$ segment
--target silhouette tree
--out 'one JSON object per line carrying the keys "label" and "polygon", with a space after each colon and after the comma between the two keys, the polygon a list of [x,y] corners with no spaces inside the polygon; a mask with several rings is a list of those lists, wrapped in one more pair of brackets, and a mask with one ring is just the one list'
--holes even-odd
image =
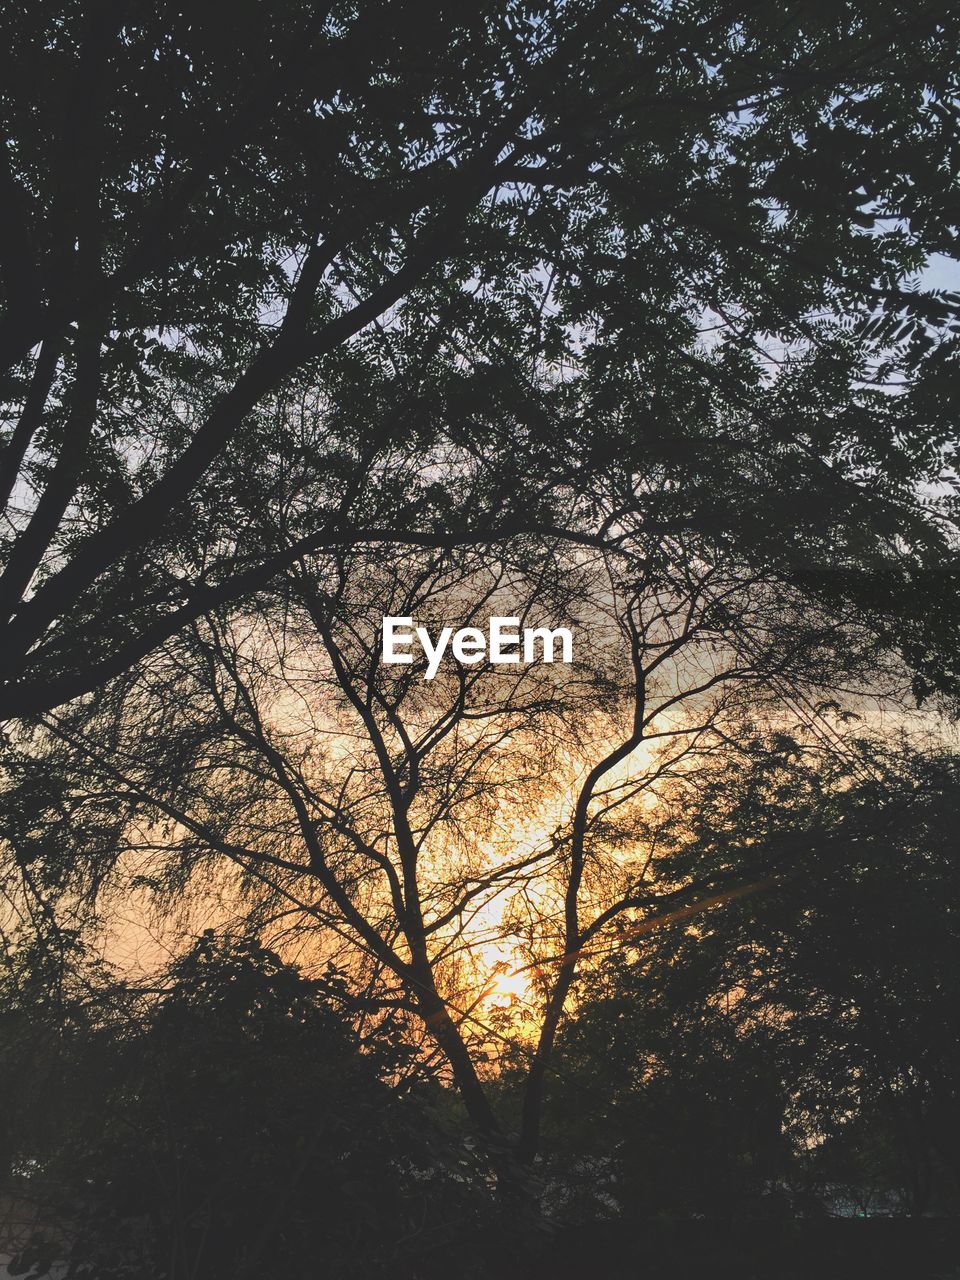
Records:
{"label": "silhouette tree", "polygon": [[[181,906],[209,871],[224,897],[216,909],[315,962],[342,965],[373,1040],[398,1028],[457,1091],[505,1196],[529,1201],[555,1051],[585,971],[660,932],[691,970],[677,1004],[709,1003],[711,908],[731,904],[746,990],[764,904],[795,950],[782,989],[756,990],[760,1009],[788,1000],[811,1022],[856,996],[887,1016],[888,996],[869,987],[825,889],[810,932],[779,917],[783,901],[832,857],[858,892],[860,841],[903,864],[912,850],[870,828],[868,801],[892,824],[901,798],[888,790],[826,790],[801,767],[806,750],[848,751],[843,729],[822,729],[823,699],[958,693],[955,515],[956,295],[926,285],[932,254],[956,254],[957,13],[941,3],[760,7],[567,0],[545,5],[240,4],[227,27],[213,7],[124,3],[5,11],[0,279],[4,425],[0,457],[0,715],[6,722],[0,816],[7,904],[43,942],[36,964],[51,992],[67,981],[71,938],[99,925],[113,894],[143,889]],[[672,1035],[651,1012],[637,1035],[657,1037],[666,1065],[635,1111],[655,1096],[687,1105],[703,1079],[683,1070],[685,1052],[723,1064],[695,1203],[753,1197],[796,1156],[774,1123],[781,1040],[751,1038],[740,1002]],[[950,1071],[908,1052],[879,1059],[865,1023],[856,1032],[864,1105],[822,1139],[823,1168],[857,1164],[867,1124],[912,1126],[913,1205],[926,1204],[927,1102],[952,1125]],[[482,624],[491,613],[577,632],[576,664],[492,664],[456,654],[427,682],[423,663],[380,665],[379,620],[389,613],[431,626]],[[213,1020],[253,1073],[232,1096],[188,1095],[232,1115],[266,1084],[255,1008],[227,1004]],[[750,1104],[729,1065],[734,1055],[762,1086],[763,1116],[732,1160],[729,1139]],[[293,979],[259,952],[238,981],[249,995],[268,970],[284,993]],[[676,1161],[658,1187],[665,1208],[688,1195],[690,1162]],[[841,959],[842,982],[814,972],[820,928]],[[130,1111],[171,1157],[140,1084]],[[288,1140],[283,1098],[274,1095],[264,1122],[279,1148]],[[822,1078],[849,1092],[840,1040]],[[519,1065],[513,1094],[493,1076],[506,1051]],[[627,1162],[636,1187],[654,1182],[636,1147]],[[796,1105],[823,1106],[806,1075],[796,1081]],[[774,739],[810,713],[795,752]],[[209,1165],[198,1129],[191,1168]],[[506,969],[519,1000],[496,995]]]}
{"label": "silhouette tree", "polygon": [[[216,7],[131,3],[10,8],[4,15],[0,362],[4,370],[1,716],[30,716],[98,688],[210,608],[250,594],[302,554],[370,542],[456,543],[557,526],[557,498],[617,463],[629,507],[645,506],[628,479],[634,462],[682,459],[701,499],[683,519],[725,530],[812,578],[835,563],[820,589],[869,600],[880,625],[907,645],[925,687],[952,676],[949,608],[933,586],[953,564],[937,521],[911,499],[916,481],[939,478],[950,443],[955,297],[913,286],[930,252],[952,253],[957,14],[937,3],[789,7],[774,14],[724,3],[634,6],[599,0],[428,6],[419,3],[235,5],[227,24]],[[398,501],[388,524],[369,524],[354,502],[357,485],[401,442],[435,477],[422,505]],[[264,545],[241,482],[273,457],[299,462],[306,500],[277,543]],[[303,450],[284,403],[314,393],[327,411],[324,446]],[[462,512],[452,492],[463,466],[483,463],[492,468],[486,505]],[[587,502],[573,532],[599,534]]]}
{"label": "silhouette tree", "polygon": [[[626,1211],[721,1214],[766,1213],[955,1213],[960,1189],[957,1173],[956,992],[953,837],[958,803],[956,756],[867,738],[845,757],[823,756],[783,734],[776,743],[746,740],[739,756],[716,757],[657,814],[665,875],[685,876],[790,836],[808,843],[802,873],[710,913],[625,942],[588,975],[577,1015],[566,1027],[551,1084],[554,1142],[600,1162],[589,1166],[598,1185]],[[572,1107],[580,1116],[572,1131],[566,1120]]]}
{"label": "silhouette tree", "polygon": [[439,1090],[420,1066],[411,1074],[411,1049],[384,1027],[362,1047],[353,1026],[358,1010],[335,971],[310,980],[249,939],[223,938],[208,930],[158,978],[152,990],[137,990],[79,963],[85,978],[57,1008],[43,984],[6,983],[7,1008],[0,1057],[4,1089],[16,1084],[20,1107],[3,1183],[40,1209],[43,1228],[21,1249],[16,1274],[42,1275],[58,1258],[71,1275],[245,1276],[322,1264],[329,1274],[342,1277],[392,1274],[411,1260],[404,1239],[425,1256],[448,1247],[452,1231],[468,1234],[485,1201],[466,1152],[445,1136],[438,1120]]}
{"label": "silhouette tree", "polygon": [[[12,846],[39,886],[51,886],[67,903],[95,897],[133,862],[137,878],[169,901],[232,864],[256,920],[337,960],[372,1003],[426,1029],[508,1188],[538,1157],[546,1082],[555,1043],[581,965],[612,944],[769,885],[807,862],[808,841],[745,843],[684,873],[659,859],[648,810],[680,776],[692,787],[706,763],[735,751],[748,713],[780,719],[790,698],[820,697],[869,673],[874,694],[880,693],[883,655],[868,628],[822,613],[785,581],[753,574],[693,542],[651,538],[647,557],[623,579],[614,562],[555,547],[555,558],[418,551],[382,564],[358,553],[289,570],[278,595],[242,620],[210,615],[90,708],[45,718],[42,730],[25,740],[4,815]],[[531,626],[566,618],[578,636],[578,663],[499,665],[452,656],[428,682],[423,656],[400,668],[380,663],[380,621],[383,613],[435,625],[454,615],[468,625],[493,612]],[[492,1098],[483,1063],[502,1043],[489,1006],[491,975],[499,965],[527,975],[523,1100],[515,1132]],[[825,829],[820,843],[829,850],[839,837]]]}

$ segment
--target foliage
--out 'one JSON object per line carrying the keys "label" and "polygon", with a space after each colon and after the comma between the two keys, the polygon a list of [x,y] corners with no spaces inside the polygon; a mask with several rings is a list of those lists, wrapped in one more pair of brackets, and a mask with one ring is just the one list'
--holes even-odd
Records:
{"label": "foliage", "polygon": [[[465,1233],[483,1205],[482,1191],[471,1188],[470,1158],[443,1135],[435,1100],[426,1086],[399,1087],[411,1051],[385,1032],[360,1049],[348,1019],[349,1002],[336,972],[311,981],[253,942],[230,942],[208,933],[172,964],[157,997],[102,988],[66,1019],[36,1007],[28,1009],[34,1023],[33,1040],[4,1035],[3,1091],[14,1090],[21,1106],[12,1188],[43,1205],[55,1232],[48,1253],[66,1250],[72,1276],[187,1275],[234,1276],[302,1270],[318,1259],[331,1277],[390,1274],[404,1254],[404,1239],[423,1252],[443,1244],[452,1229]],[[24,1088],[23,1070],[39,1074],[33,1087]]]}
{"label": "foliage", "polygon": [[[953,437],[956,297],[917,286],[929,254],[955,250],[956,15],[939,3],[795,4],[775,13],[722,3],[627,6],[596,0],[471,5],[240,3],[225,25],[216,7],[133,2],[92,12],[82,5],[15,7],[4,14],[2,317],[0,336],[6,433],[3,460],[3,715],[32,715],[99,688],[211,607],[249,597],[308,548],[495,540],[519,531],[614,537],[627,512],[647,528],[698,529],[795,574],[817,597],[855,602],[879,633],[908,652],[921,693],[954,681],[952,596],[935,588],[956,570],[943,526]],[[297,407],[312,398],[325,427],[304,440]],[[652,465],[667,479],[670,499],[651,503],[645,476]],[[483,476],[471,502],[459,491],[464,469]],[[296,505],[275,485],[277,468],[300,489]]]}
{"label": "foliage", "polygon": [[[215,5],[63,3],[4,10],[0,246],[0,659],[2,891],[29,944],[11,957],[8,1080],[31,1104],[2,1130],[9,1169],[52,1188],[91,1267],[128,1265],[106,1242],[157,1271],[295,1269],[316,1252],[316,1204],[333,1272],[397,1263],[370,1239],[449,1242],[453,1222],[482,1223],[489,1179],[527,1230],[536,1218],[543,1109],[558,1035],[567,1073],[616,1102],[597,1124],[570,1103],[561,1193],[587,1167],[655,1210],[735,1213],[828,1199],[828,1183],[858,1185],[864,1167],[913,1208],[949,1200],[948,1158],[930,1136],[957,1128],[946,1007],[954,926],[934,897],[954,883],[944,848],[954,799],[952,764],[888,752],[852,726],[851,709],[865,694],[892,707],[959,695],[956,516],[958,295],[928,286],[932,255],[957,256],[958,12],[939,1],[764,5],[596,0],[235,4],[228,25]],[[437,624],[482,621],[495,605],[502,615],[583,628],[574,669],[447,662],[435,682],[378,663],[378,621],[387,611]],[[258,941],[230,948],[206,936],[144,1001],[78,958],[123,895],[177,912],[204,887],[217,923]],[[434,1139],[439,1082],[456,1086],[476,1155]],[[268,949],[275,938],[337,961],[339,977],[308,982]],[[530,977],[523,1010],[490,1008],[490,978],[511,965]],[[427,1098],[399,1089],[422,1068]]]}
{"label": "foliage", "polygon": [[[805,864],[802,873],[688,923],[672,925],[632,946],[628,938],[604,960],[563,1040],[553,1091],[559,1147],[602,1151],[608,1190],[622,1206],[641,1204],[648,1213],[956,1212],[960,1190],[957,1165],[956,923],[951,905],[956,895],[955,833],[959,795],[955,757],[872,750],[859,763],[882,761],[890,771],[885,784],[789,759],[796,746],[783,744],[778,763],[755,757],[707,771],[699,798],[674,820],[674,848],[664,856],[678,873],[705,853],[715,865],[717,845],[732,841],[748,859],[769,846],[770,833],[760,834],[773,814],[780,831],[798,834],[815,850],[825,823],[838,834],[831,847]],[[582,1116],[572,1129],[567,1117],[576,1106]]]}

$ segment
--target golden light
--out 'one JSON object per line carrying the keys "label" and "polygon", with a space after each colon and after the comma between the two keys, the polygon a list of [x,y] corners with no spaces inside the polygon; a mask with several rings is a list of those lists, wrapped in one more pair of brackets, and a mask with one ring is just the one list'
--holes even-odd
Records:
{"label": "golden light", "polygon": [[529,972],[524,972],[520,957],[506,951],[502,944],[488,944],[481,949],[479,960],[481,970],[486,972],[481,1003],[485,1008],[506,1007],[517,1004],[527,1005],[531,1003],[533,995],[529,979]]}

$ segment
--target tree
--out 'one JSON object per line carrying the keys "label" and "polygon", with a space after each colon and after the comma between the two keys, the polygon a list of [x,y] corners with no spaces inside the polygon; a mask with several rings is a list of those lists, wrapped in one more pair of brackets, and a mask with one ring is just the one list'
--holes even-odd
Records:
{"label": "tree", "polygon": [[[44,1207],[48,1234],[23,1251],[21,1267],[35,1275],[47,1273],[40,1261],[68,1258],[70,1276],[249,1276],[284,1270],[301,1275],[321,1261],[326,1273],[338,1277],[386,1275],[447,1248],[453,1230],[466,1235],[484,1210],[484,1196],[466,1157],[442,1132],[437,1085],[411,1062],[411,1049],[384,1028],[361,1048],[352,1025],[358,1010],[335,971],[310,980],[250,939],[220,937],[208,930],[160,976],[153,991],[139,991],[87,968],[88,985],[56,1010],[42,984],[6,990],[8,1006],[0,1052],[4,1090],[15,1084],[20,1104],[12,1169],[4,1171],[4,1185]],[[25,1072],[31,1083],[10,1078]]]}
{"label": "tree", "polygon": [[[400,1024],[457,1090],[506,1199],[528,1204],[556,1046],[581,978],[605,953],[726,904],[760,897],[844,843],[849,827],[743,833],[661,858],[659,804],[696,790],[735,758],[754,718],[773,734],[814,713],[804,748],[821,741],[824,699],[956,692],[954,295],[919,287],[930,253],[955,250],[956,14],[937,5],[793,5],[776,13],[727,5],[563,3],[310,8],[285,1],[266,17],[251,5],[231,32],[167,5],[11,15],[11,44],[22,56],[7,97],[9,373],[1,715],[21,721],[8,731],[0,809],[9,896],[58,947],[65,923],[92,929],[111,891],[145,886],[175,904],[212,868],[233,909],[278,946],[294,938],[314,962],[343,963],[375,1026]],[[436,624],[480,622],[492,610],[579,631],[578,665],[445,663],[435,678],[379,665],[379,620],[387,612]],[[529,986],[517,1021],[491,1002],[490,982],[504,965]],[[505,1047],[524,1064],[518,1101],[493,1077]]]}
{"label": "tree", "polygon": [[[862,1212],[955,1213],[960,1189],[957,1167],[956,923],[952,912],[956,874],[953,840],[958,801],[956,756],[940,749],[866,738],[844,758],[821,754],[782,734],[776,743],[747,740],[738,756],[717,758],[661,805],[658,821],[665,875],[681,877],[780,838],[802,839],[810,851],[800,874],[728,903],[725,909],[625,941],[588,974],[577,1016],[566,1027],[552,1081],[553,1141],[601,1159],[601,1181],[621,1206],[643,1205],[643,1213],[707,1214]],[[572,1135],[563,1119],[574,1105],[581,1125]]]}
{"label": "tree", "polygon": [[[299,566],[243,620],[211,614],[96,703],[53,718],[23,743],[18,781],[5,796],[5,823],[18,858],[41,885],[59,886],[66,901],[93,895],[133,857],[139,878],[167,897],[188,893],[193,878],[233,864],[260,925],[302,939],[313,930],[319,950],[349,967],[353,984],[382,1010],[395,1010],[426,1027],[509,1193],[538,1159],[546,1084],[556,1040],[581,964],[602,948],[655,927],[665,913],[696,914],[804,864],[804,843],[730,851],[682,876],[661,865],[648,811],[677,776],[692,781],[715,755],[725,759],[750,713],[778,720],[787,699],[817,697],[869,674],[878,693],[884,656],[867,626],[820,611],[788,581],[755,572],[704,542],[650,536],[639,562],[589,558],[558,543],[553,561],[488,549],[408,555],[382,564],[361,553]],[[455,615],[468,625],[489,611],[536,625],[566,617],[579,636],[579,663],[496,665],[451,659],[427,682],[423,658],[398,669],[380,663],[380,618],[412,616],[428,627]],[[515,1132],[493,1098],[484,1058],[502,1036],[485,1005],[494,957],[528,974],[533,1035],[525,1052],[523,1098]],[[36,779],[57,779],[45,794]]]}
{"label": "tree", "polygon": [[[724,3],[629,5],[573,0],[543,6],[382,4],[235,6],[228,25],[214,7],[131,3],[10,9],[3,18],[2,327],[5,386],[2,716],[30,716],[97,689],[209,609],[249,595],[301,555],[371,542],[445,545],[558,528],[557,505],[613,469],[629,509],[657,521],[630,480],[632,464],[656,455],[697,498],[679,516],[685,527],[731,530],[762,559],[789,563],[825,594],[855,596],[910,654],[922,689],[952,680],[952,609],[937,585],[955,568],[940,522],[913,499],[918,481],[939,479],[950,444],[955,298],[911,286],[931,252],[953,252],[956,14],[941,4],[795,5],[774,13]],[[276,543],[265,545],[242,484],[266,456],[300,463],[306,499]],[[355,494],[400,444],[436,477],[418,504],[398,501],[389,524],[370,524]],[[287,408],[312,389],[332,424],[321,448],[302,449]],[[487,503],[464,511],[454,501],[462,468],[484,464]],[[571,533],[592,538],[613,532],[584,501]]]}

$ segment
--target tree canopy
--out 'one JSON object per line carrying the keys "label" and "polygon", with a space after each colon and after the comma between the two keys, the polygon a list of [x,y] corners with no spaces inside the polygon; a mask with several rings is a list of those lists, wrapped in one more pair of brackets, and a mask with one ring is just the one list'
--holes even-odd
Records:
{"label": "tree canopy", "polygon": [[[489,541],[523,530],[607,537],[629,511],[645,525],[696,526],[790,564],[820,591],[859,598],[890,638],[906,646],[923,688],[951,679],[952,615],[937,585],[955,570],[929,491],[949,464],[956,298],[915,285],[928,256],[955,246],[956,14],[941,4],[791,5],[784,13],[720,4],[638,6],[571,0],[553,5],[236,6],[226,28],[216,8],[134,4],[16,8],[5,14],[3,259],[5,385],[3,715],[35,714],[100,686],[210,607],[252,593],[304,552],[367,543]],[[248,480],[276,459],[300,484],[295,507]],[[325,410],[321,436],[303,442],[290,409],[311,393]],[[640,476],[654,462],[672,479],[674,500],[652,511]],[[472,464],[485,476],[473,503],[462,503],[457,479]],[[280,540],[266,543],[257,515],[285,516]],[[395,498],[370,510],[362,500],[371,478]]]}
{"label": "tree canopy", "polygon": [[[0,498],[0,938],[10,1010],[0,1068],[30,1105],[2,1129],[8,1183],[42,1190],[59,1215],[94,1223],[74,1263],[121,1275],[127,1243],[170,1275],[303,1265],[317,1247],[311,1204],[323,1202],[333,1274],[375,1273],[507,1205],[516,1241],[540,1239],[552,1212],[828,1213],[875,1176],[878,1202],[914,1212],[956,1204],[955,1160],[931,1134],[956,1128],[953,1038],[941,1025],[953,994],[950,835],[957,789],[949,718],[960,696],[956,440],[960,296],[935,281],[957,258],[960,11],[952,4],[588,0],[352,3],[218,6],[65,1],[0,14]],[[574,661],[498,663],[453,649],[434,668],[381,662],[382,619],[479,628],[492,616],[573,632]],[[106,976],[122,941],[155,931],[152,961]],[[72,1070],[87,1096],[77,1115],[42,1101]],[[398,1117],[379,1147],[364,1127],[382,1105]],[[393,1253],[360,1246],[374,1219],[392,1234]],[[244,1219],[260,1215],[258,1239],[235,1241]]]}
{"label": "tree canopy", "polygon": [[759,897],[746,896],[716,913],[677,923],[605,954],[565,1035],[551,1086],[558,1117],[572,1105],[584,1128],[552,1122],[553,1141],[606,1156],[592,1184],[578,1189],[587,1201],[605,1192],[670,1213],[696,1206],[704,1213],[860,1212],[955,1214],[960,1188],[957,1164],[957,1027],[948,1011],[956,1002],[955,842],[957,790],[956,757],[872,744],[869,754],[895,771],[904,790],[895,808],[879,808],[877,781],[850,776],[849,765],[797,763],[795,742],[783,741],[767,756],[724,762],[702,771],[702,800],[663,806],[664,841],[681,865],[704,858],[715,867],[720,844],[741,844],[773,820],[782,828],[835,825],[837,848]]}

